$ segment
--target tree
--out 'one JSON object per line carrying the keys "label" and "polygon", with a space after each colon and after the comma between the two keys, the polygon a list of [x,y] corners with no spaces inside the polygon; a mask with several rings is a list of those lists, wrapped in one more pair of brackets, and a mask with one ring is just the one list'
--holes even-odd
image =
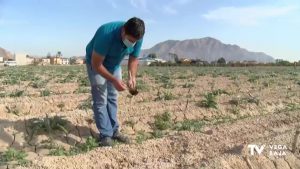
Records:
{"label": "tree", "polygon": [[282,59],[276,59],[275,61],[276,65],[285,66],[291,65],[292,64],[288,61],[286,61]]}
{"label": "tree", "polygon": [[57,57],[61,57],[62,55],[61,51],[58,51],[57,53]]}
{"label": "tree", "polygon": [[70,64],[76,64],[76,57],[74,56],[70,58]]}
{"label": "tree", "polygon": [[217,62],[219,64],[226,64],[226,60],[222,57],[218,59]]}
{"label": "tree", "polygon": [[51,58],[51,54],[52,53],[48,52],[46,57],[49,58]]}
{"label": "tree", "polygon": [[157,53],[151,53],[146,57],[154,59],[159,57],[155,54]]}
{"label": "tree", "polygon": [[177,54],[173,53],[169,53],[169,56],[174,59],[174,60],[176,63],[180,63],[179,59]]}

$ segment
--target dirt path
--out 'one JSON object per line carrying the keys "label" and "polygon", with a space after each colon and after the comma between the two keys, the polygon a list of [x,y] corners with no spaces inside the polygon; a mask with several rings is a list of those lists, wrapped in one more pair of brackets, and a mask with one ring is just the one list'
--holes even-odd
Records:
{"label": "dirt path", "polygon": [[[257,168],[300,169],[300,158],[299,151],[295,154],[291,154],[292,141],[295,134],[295,129],[300,126],[300,111],[293,111],[291,112],[285,112],[257,117],[253,117],[237,121],[231,124],[223,124],[216,126],[205,127],[201,133],[187,132],[175,132],[164,138],[146,141],[142,144],[126,145],[119,145],[113,148],[98,148],[86,154],[82,154],[70,157],[37,157],[29,168],[34,169],[48,169],[57,168],[61,169],[80,168],[84,169],[93,168],[202,168],[234,168],[238,169],[243,168],[255,169]],[[275,158],[266,153],[261,155],[249,156],[247,144],[270,144],[274,143],[287,146],[288,150],[284,150],[287,154],[285,157]]]}

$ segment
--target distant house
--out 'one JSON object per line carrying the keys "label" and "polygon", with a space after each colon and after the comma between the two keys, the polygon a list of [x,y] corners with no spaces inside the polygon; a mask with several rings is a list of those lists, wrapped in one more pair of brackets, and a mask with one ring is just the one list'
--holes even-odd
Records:
{"label": "distant house", "polygon": [[251,61],[253,60],[249,61],[243,61],[242,64],[247,65],[254,65],[258,64],[257,61]]}
{"label": "distant house", "polygon": [[191,62],[191,60],[186,58],[181,59],[180,60],[179,59],[180,63],[185,64],[190,64]]}
{"label": "distant house", "polygon": [[[150,65],[150,64],[155,62],[155,60],[151,58],[143,58],[139,59],[139,65],[148,65],[146,66]],[[128,60],[127,59],[126,64],[128,64]]]}
{"label": "distant house", "polygon": [[3,63],[4,61],[4,57],[2,56],[0,56],[0,63]]}
{"label": "distant house", "polygon": [[33,64],[35,59],[34,57],[27,55],[26,58],[27,65]]}
{"label": "distant house", "polygon": [[155,58],[154,61],[160,63],[166,63],[167,61],[159,58]]}
{"label": "distant house", "polygon": [[55,65],[62,65],[62,60],[64,60],[60,57],[51,57],[50,60],[50,64]]}
{"label": "distant house", "polygon": [[70,61],[69,60],[71,59],[67,58],[62,58],[62,65],[66,65],[70,64]]}
{"label": "distant house", "polygon": [[[158,58],[142,57],[138,59],[139,61],[139,65],[142,65],[147,66],[151,64],[152,63],[165,63],[166,61],[162,59]],[[121,65],[128,65],[128,57],[126,57],[126,58],[122,60]]]}
{"label": "distant house", "polygon": [[27,55],[25,54],[15,54],[14,56],[14,60],[15,60],[17,65],[27,65]]}
{"label": "distant house", "polygon": [[46,65],[50,65],[50,58],[46,58],[34,57],[34,59],[33,64],[36,65],[44,65],[42,66]]}
{"label": "distant house", "polygon": [[41,59],[42,63],[41,61],[42,65],[47,65],[51,64],[51,59],[49,58],[43,58]]}
{"label": "distant house", "polygon": [[191,64],[198,65],[208,65],[210,64],[206,61],[203,61],[199,59],[192,59],[191,62]]}
{"label": "distant house", "polygon": [[81,56],[77,57],[79,56],[74,56],[69,59],[70,64],[78,64],[76,65],[81,64],[85,64],[85,57],[79,57]]}

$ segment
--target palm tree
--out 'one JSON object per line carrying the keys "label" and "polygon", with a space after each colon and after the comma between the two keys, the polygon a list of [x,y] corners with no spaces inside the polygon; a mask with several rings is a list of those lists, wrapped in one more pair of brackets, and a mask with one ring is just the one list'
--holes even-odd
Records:
{"label": "palm tree", "polygon": [[173,53],[169,53],[169,56],[174,59],[175,62],[178,63],[179,63],[179,59],[177,54]]}
{"label": "palm tree", "polygon": [[58,64],[57,61],[58,63],[58,58],[61,58],[62,54],[61,51],[58,51],[55,59],[56,64]]}

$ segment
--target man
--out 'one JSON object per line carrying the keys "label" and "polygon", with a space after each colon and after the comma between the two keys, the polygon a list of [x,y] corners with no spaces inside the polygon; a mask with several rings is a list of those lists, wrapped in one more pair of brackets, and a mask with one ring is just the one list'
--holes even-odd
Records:
{"label": "man", "polygon": [[[136,88],[136,77],[138,62],[138,58],[141,48],[145,31],[145,26],[143,20],[134,17],[125,22],[113,22],[107,23],[101,26],[87,46],[86,49],[86,63],[88,75],[91,85],[91,90],[93,102],[93,109],[95,122],[97,127],[100,132],[100,145],[105,146],[112,146],[113,139],[126,143],[130,142],[128,137],[120,133],[117,117],[118,105],[117,101],[118,95],[118,91],[123,91],[127,89],[127,86],[131,89]],[[127,85],[122,81],[122,73],[120,64],[123,58],[129,54],[128,69],[128,80]]]}

